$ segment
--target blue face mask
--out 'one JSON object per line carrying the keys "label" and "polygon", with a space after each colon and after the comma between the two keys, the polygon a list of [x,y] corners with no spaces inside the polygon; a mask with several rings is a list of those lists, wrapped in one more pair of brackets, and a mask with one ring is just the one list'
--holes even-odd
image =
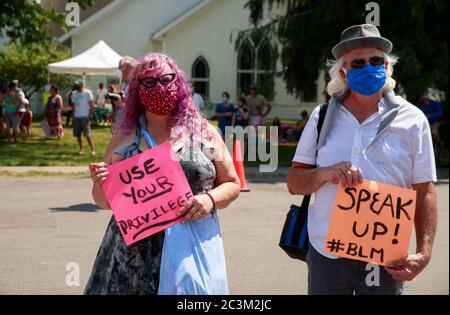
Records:
{"label": "blue face mask", "polygon": [[385,83],[386,79],[386,73],[384,65],[374,66],[368,64],[363,67],[359,69],[352,69],[347,72],[348,86],[354,91],[358,93],[366,96],[370,96],[381,90]]}

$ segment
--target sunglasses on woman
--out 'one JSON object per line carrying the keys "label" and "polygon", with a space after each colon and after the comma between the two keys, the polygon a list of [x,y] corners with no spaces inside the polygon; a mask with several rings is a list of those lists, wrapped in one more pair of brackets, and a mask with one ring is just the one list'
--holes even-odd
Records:
{"label": "sunglasses on woman", "polygon": [[160,77],[156,78],[151,77],[143,78],[139,80],[139,83],[145,87],[149,88],[153,88],[156,84],[158,81],[161,85],[165,86],[169,84],[175,80],[176,74],[174,73],[169,73],[167,74],[161,75]]}
{"label": "sunglasses on woman", "polygon": [[[377,66],[384,65],[385,63],[385,58],[383,57],[378,56],[374,56],[370,58],[368,62],[369,63],[373,66]],[[361,58],[362,59],[356,59],[352,60],[351,65],[350,65],[352,69],[359,69],[364,67],[367,63],[367,61],[366,60]]]}

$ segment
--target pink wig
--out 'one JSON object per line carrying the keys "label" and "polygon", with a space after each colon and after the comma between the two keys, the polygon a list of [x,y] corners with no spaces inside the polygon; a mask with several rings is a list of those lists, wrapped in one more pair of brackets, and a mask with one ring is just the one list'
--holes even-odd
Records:
{"label": "pink wig", "polygon": [[192,94],[184,72],[178,67],[173,59],[163,54],[157,53],[151,53],[138,60],[138,61],[132,72],[128,83],[128,87],[126,95],[124,111],[120,123],[120,128],[124,133],[128,133],[138,125],[139,117],[145,110],[140,101],[139,94],[140,85],[139,80],[146,77],[158,77],[161,75],[165,65],[168,65],[176,75],[175,81],[171,83],[176,85],[178,92],[178,102],[177,107],[173,115],[171,138],[176,139],[184,131],[188,130],[191,135],[196,136],[206,132],[209,139],[213,136],[208,131],[208,122],[197,109],[192,99]]}

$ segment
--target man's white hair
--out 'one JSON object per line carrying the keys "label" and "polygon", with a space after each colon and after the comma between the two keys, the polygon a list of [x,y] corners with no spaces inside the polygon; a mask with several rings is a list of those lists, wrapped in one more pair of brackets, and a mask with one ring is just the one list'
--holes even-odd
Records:
{"label": "man's white hair", "polygon": [[130,67],[132,68],[136,66],[137,62],[133,57],[126,55],[119,60],[119,68],[124,66],[126,67]]}
{"label": "man's white hair", "polygon": [[[348,86],[346,80],[342,78],[339,71],[344,65],[344,57],[339,58],[341,59],[335,60],[330,60],[326,63],[330,70],[328,72],[331,80],[327,85],[326,89],[327,93],[331,96],[335,94],[339,95],[343,95],[348,90]],[[386,81],[383,87],[385,91],[394,89],[396,85],[396,81],[392,78],[393,72],[393,66],[398,62],[398,57],[384,53],[383,54],[385,59],[388,63],[386,74]]]}

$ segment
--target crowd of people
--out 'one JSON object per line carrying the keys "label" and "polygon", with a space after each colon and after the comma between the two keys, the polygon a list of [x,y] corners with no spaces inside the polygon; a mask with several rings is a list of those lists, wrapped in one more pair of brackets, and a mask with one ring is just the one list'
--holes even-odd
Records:
{"label": "crowd of people", "polygon": [[[90,135],[90,125],[103,126],[110,126],[113,134],[118,114],[125,105],[125,92],[127,79],[135,61],[130,57],[126,56],[121,62],[124,89],[111,83],[106,91],[103,81],[99,83],[97,91],[93,94],[91,90],[85,87],[81,80],[75,80],[71,90],[62,98],[58,85],[51,85],[44,113],[44,118],[41,124],[46,137],[59,139],[64,136],[63,116],[66,116],[65,126],[69,127],[72,121],[73,133],[79,145],[79,154],[84,154],[81,134],[84,135],[91,150],[91,155],[96,155],[92,139]],[[243,127],[264,125],[264,119],[270,112],[272,108],[271,104],[263,95],[258,94],[255,87],[250,87],[246,96],[238,99],[237,106],[230,102],[230,94],[226,91],[222,92],[221,102],[215,106],[214,115],[218,122],[218,126],[223,137],[227,126],[233,127],[238,126]],[[12,80],[6,89],[1,89],[0,98],[0,135],[6,136],[9,142],[15,143],[20,134],[26,137],[31,137],[33,112],[24,91],[20,88],[18,80]],[[417,97],[416,106],[423,111],[429,121],[436,150],[440,159],[448,159],[448,152],[440,131],[443,124],[443,112],[441,104],[427,92]],[[298,142],[309,118],[308,112],[304,109],[300,114],[300,118],[295,124],[282,122],[279,117],[275,117],[270,121],[270,126],[277,127],[279,143],[293,143]],[[205,108],[203,97],[194,90],[192,82],[188,82],[192,93],[193,102],[200,112],[204,112]]]}
{"label": "crowd of people", "polygon": [[31,137],[31,131],[32,113],[29,101],[24,91],[19,87],[19,81],[16,79],[10,82],[6,88],[0,87],[0,135],[5,135],[9,143],[16,143],[19,133],[27,137]]}
{"label": "crowd of people", "polygon": [[[95,93],[85,86],[82,80],[76,80],[73,84],[72,88],[63,98],[57,85],[51,85],[49,90],[50,94],[45,105],[44,116],[41,124],[46,137],[60,139],[64,136],[63,116],[66,116],[65,127],[69,127],[72,121],[73,136],[77,138],[80,156],[84,154],[82,135],[86,138],[92,155],[96,155],[90,132],[90,125],[101,126],[110,126],[112,134],[118,117],[125,104],[125,98],[128,78],[136,62],[131,56],[125,56],[120,60],[119,69],[121,74],[122,84],[116,85],[110,83],[107,90],[103,82],[99,83]],[[216,104],[213,114],[213,118],[217,119],[219,129],[223,138],[227,127],[266,126],[265,121],[272,109],[272,104],[266,97],[258,92],[255,86],[251,86],[245,94],[238,98],[237,105],[232,103],[230,93],[225,90],[221,96],[221,102]],[[0,88],[0,136],[5,136],[9,142],[16,143],[19,135],[26,137],[31,137],[33,113],[28,99],[25,93],[19,86],[19,81],[16,79],[11,81],[7,88]],[[433,139],[438,158],[448,160],[448,152],[440,130],[444,123],[442,105],[427,92],[417,97],[416,106],[424,112],[430,124]],[[279,143],[293,143],[298,142],[309,118],[308,112],[304,109],[296,123],[282,122],[279,117],[274,117],[267,125],[278,128],[278,137]],[[200,112],[205,113],[205,103],[202,95],[196,93],[193,82],[188,81],[193,102]]]}
{"label": "crowd of people", "polygon": [[238,105],[236,106],[230,102],[230,94],[226,91],[222,93],[221,101],[222,102],[216,105],[214,115],[218,120],[218,126],[221,132],[222,136],[225,135],[225,128],[228,126],[240,126],[245,128],[247,126],[264,126],[264,118],[270,113],[272,106],[270,102],[262,95],[257,93],[256,88],[252,86],[249,89],[246,97],[240,97],[238,101]]}
{"label": "crowd of people", "polygon": [[[65,128],[72,124],[73,134],[77,139],[80,155],[84,154],[82,135],[86,138],[92,155],[96,155],[90,131],[91,124],[99,126],[110,126],[112,134],[114,132],[117,118],[125,104],[124,99],[127,86],[127,79],[135,61],[132,57],[126,56],[120,60],[119,67],[122,77],[122,84],[116,85],[110,84],[107,91],[103,83],[99,83],[97,91],[93,94],[91,90],[84,86],[83,80],[75,80],[70,91],[63,97],[60,93],[60,89],[55,83],[49,87],[49,94],[45,104],[41,126],[46,138],[52,138],[61,139],[64,135],[63,116],[66,116]],[[5,88],[0,87],[0,136],[5,136],[10,143],[16,143],[19,136],[31,137],[33,114],[29,99],[19,85],[19,81],[15,79]]]}
{"label": "crowd of people", "polygon": [[[125,91],[121,87],[110,84],[107,91],[104,87],[104,83],[99,83],[98,88],[94,95],[90,89],[84,87],[83,81],[76,79],[72,90],[68,93],[67,97],[69,101],[69,105],[66,112],[67,118],[67,126],[73,117],[73,134],[77,139],[80,155],[84,154],[82,138],[82,134],[85,137],[90,148],[92,155],[96,155],[93,142],[90,133],[90,125],[101,126],[109,126],[112,134],[114,134],[117,118],[124,106]],[[50,98],[46,108],[52,108]],[[52,120],[45,116],[50,125]],[[50,136],[56,135],[51,132]]]}
{"label": "crowd of people", "polygon": [[[218,121],[218,126],[223,136],[227,127],[233,127],[240,126],[244,128],[248,126],[264,126],[266,116],[271,112],[272,106],[270,102],[262,95],[257,92],[256,87],[251,86],[249,89],[246,97],[239,97],[237,107],[230,102],[230,94],[226,91],[222,93],[221,103],[217,104],[215,108],[214,116]],[[308,112],[304,110],[300,115],[300,119],[294,124],[282,123],[279,117],[274,117],[271,122],[270,126],[277,127],[279,142],[298,142],[302,132],[309,118]]]}

